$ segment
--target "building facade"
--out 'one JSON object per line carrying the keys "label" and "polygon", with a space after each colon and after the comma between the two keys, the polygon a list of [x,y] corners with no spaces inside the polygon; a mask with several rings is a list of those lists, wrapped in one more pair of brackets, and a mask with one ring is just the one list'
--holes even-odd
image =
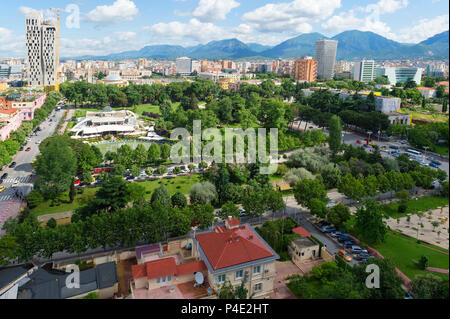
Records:
{"label": "building facade", "polygon": [[333,78],[334,74],[336,57],[337,51],[338,41],[334,40],[320,40],[316,42],[316,59],[318,63],[317,70],[317,76],[319,79],[323,79],[327,80]]}
{"label": "building facade", "polygon": [[363,60],[361,61],[355,62],[354,68],[353,71],[353,79],[361,82],[368,83],[369,81],[373,81],[376,77],[375,66],[375,61],[373,60]]}
{"label": "building facade", "polygon": [[422,68],[400,67],[386,67],[384,68],[380,68],[376,69],[376,77],[382,76],[387,78],[390,82],[390,84],[395,85],[400,82],[401,83],[405,83],[410,80],[415,81],[418,85],[421,83],[423,70]]}
{"label": "building facade", "polygon": [[317,61],[311,58],[312,59],[299,59],[295,61],[294,66],[294,79],[298,81],[300,81],[315,82],[317,78]]}
{"label": "building facade", "polygon": [[56,85],[57,77],[56,44],[56,40],[57,28],[55,20],[43,19],[42,13],[33,12],[26,16],[26,38],[28,69],[28,80],[30,85],[39,87]]}
{"label": "building facade", "polygon": [[192,70],[192,61],[190,58],[186,57],[176,58],[176,72],[181,75],[187,75],[191,74]]}

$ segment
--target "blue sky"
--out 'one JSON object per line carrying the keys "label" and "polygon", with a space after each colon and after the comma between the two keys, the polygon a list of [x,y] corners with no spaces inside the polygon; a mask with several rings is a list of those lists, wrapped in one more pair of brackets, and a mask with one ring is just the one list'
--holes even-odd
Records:
{"label": "blue sky", "polygon": [[[62,13],[61,34],[61,55],[65,57],[89,54],[99,55],[136,49],[153,44],[179,44],[184,46],[231,38],[237,38],[247,43],[254,42],[269,45],[275,45],[287,39],[304,33],[319,32],[329,37],[346,30],[354,30],[371,31],[400,42],[417,43],[437,33],[448,30],[449,16],[449,8],[448,1],[442,0],[163,0],[21,0],[20,5],[15,2],[2,1],[0,25],[0,57],[25,57],[25,14],[34,10],[42,10],[44,16],[51,17],[52,13],[48,8],[57,7],[69,10]],[[77,9],[80,13],[79,28],[75,22]]]}

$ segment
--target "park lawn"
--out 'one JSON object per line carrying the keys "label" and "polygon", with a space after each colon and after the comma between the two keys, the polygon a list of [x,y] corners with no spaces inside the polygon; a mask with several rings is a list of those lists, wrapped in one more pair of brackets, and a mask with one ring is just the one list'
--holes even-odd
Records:
{"label": "park lawn", "polygon": [[86,204],[88,200],[94,197],[96,192],[99,188],[84,188],[83,194],[77,194],[73,202],[69,203],[68,191],[63,193],[57,198],[60,200],[61,204],[57,206],[50,207],[51,201],[49,200],[44,202],[40,204],[35,208],[31,209],[31,213],[37,216],[59,213],[73,211],[82,206]]}
{"label": "park lawn", "polygon": [[432,147],[432,151],[436,153],[441,155],[448,156],[449,154],[449,146],[433,145]]}
{"label": "park lawn", "polygon": [[398,213],[398,209],[399,203],[395,203],[387,205],[383,205],[382,207],[386,215],[392,218],[400,218],[405,216],[408,214],[415,214],[418,212],[424,212],[441,207],[448,205],[449,199],[445,197],[435,196],[431,196],[429,197],[420,197],[417,201],[413,199],[408,201],[408,207],[406,213],[402,214],[403,213]]}
{"label": "park lawn", "polygon": [[[45,201],[30,211],[36,216],[38,216],[73,211],[86,204],[88,200],[94,198],[96,191],[100,188],[96,187],[97,188],[83,188],[84,190],[83,194],[77,194],[73,203],[68,203],[68,192],[61,194],[59,198],[62,203],[58,206],[51,207],[50,205],[51,201]],[[170,195],[172,195],[179,191],[184,194],[189,194],[192,185],[202,180],[202,175],[188,175],[186,176],[181,176],[170,179],[163,179],[152,181],[137,182],[146,189],[145,199],[147,200],[151,198],[153,191],[162,185],[165,185]]]}
{"label": "park lawn", "polygon": [[421,275],[432,274],[448,280],[448,275],[421,270],[416,265],[416,263],[423,254],[429,258],[429,266],[432,267],[447,269],[449,268],[449,256],[438,252],[432,249],[444,251],[448,254],[448,250],[431,245],[422,245],[417,243],[417,239],[406,236],[398,232],[390,231],[386,234],[385,242],[374,246],[374,248],[386,258],[391,259],[398,268],[407,276],[412,280],[413,280],[416,275]]}
{"label": "park lawn", "polygon": [[437,114],[423,114],[409,109],[408,108],[407,113],[411,114],[412,118],[412,120],[416,119],[421,120],[427,120],[431,122],[444,122],[448,121],[448,116]]}

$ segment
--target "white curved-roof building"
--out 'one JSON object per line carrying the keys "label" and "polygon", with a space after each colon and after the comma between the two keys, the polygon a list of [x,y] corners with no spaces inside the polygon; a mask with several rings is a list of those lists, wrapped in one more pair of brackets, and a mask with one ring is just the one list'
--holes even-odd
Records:
{"label": "white curved-roof building", "polygon": [[136,136],[146,134],[140,128],[138,117],[136,114],[128,110],[123,110],[119,111],[86,112],[86,117],[80,119],[76,125],[71,130],[72,138],[77,139],[83,139],[103,137],[107,135],[122,136]]}

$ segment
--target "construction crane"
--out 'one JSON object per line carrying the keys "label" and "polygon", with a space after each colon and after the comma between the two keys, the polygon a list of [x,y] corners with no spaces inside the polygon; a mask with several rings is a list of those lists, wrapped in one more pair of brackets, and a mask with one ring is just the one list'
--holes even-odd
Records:
{"label": "construction crane", "polygon": [[60,72],[59,73],[60,65],[60,15],[61,11],[65,11],[64,9],[56,8],[50,8],[51,11],[56,11],[57,13],[57,51],[56,55],[57,65],[57,79],[55,87],[55,89],[58,93],[59,92]]}

